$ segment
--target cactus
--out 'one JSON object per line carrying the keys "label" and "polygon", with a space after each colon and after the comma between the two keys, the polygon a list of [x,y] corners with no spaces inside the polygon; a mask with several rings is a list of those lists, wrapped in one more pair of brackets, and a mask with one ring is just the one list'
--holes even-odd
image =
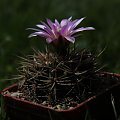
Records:
{"label": "cactus", "polygon": [[[96,57],[93,55],[88,51],[84,49],[80,51],[74,51],[76,50],[71,51],[68,55],[63,58],[65,59],[60,59],[55,53],[45,52],[46,53],[42,53],[39,51],[34,53],[36,54],[29,56],[25,57],[27,58],[22,58],[21,67],[19,68],[19,72],[22,77],[22,79],[19,83],[19,91],[22,91],[24,98],[27,100],[33,101],[39,103],[46,101],[51,105],[55,105],[59,103],[59,101],[63,100],[67,98],[74,98],[74,101],[80,102],[81,101],[87,97],[89,97],[92,92],[93,88],[92,84],[91,84],[93,79],[94,82],[94,76],[95,78],[97,72],[96,61]],[[87,95],[89,96],[84,96]]]}

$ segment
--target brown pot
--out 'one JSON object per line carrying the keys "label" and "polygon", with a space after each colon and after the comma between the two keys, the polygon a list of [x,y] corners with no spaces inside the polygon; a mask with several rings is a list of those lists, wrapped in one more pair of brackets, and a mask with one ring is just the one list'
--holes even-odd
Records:
{"label": "brown pot", "polygon": [[[117,84],[112,86],[105,91],[96,96],[94,96],[86,100],[78,105],[78,106],[68,110],[54,110],[50,108],[39,104],[35,104],[28,101],[22,100],[11,96],[7,94],[4,94],[5,91],[8,91],[13,92],[17,90],[17,85],[15,84],[3,90],[1,94],[2,94],[4,100],[6,112],[10,119],[11,120],[85,120],[89,112],[92,120],[116,120],[116,116],[117,118],[120,114],[120,83]],[[119,74],[103,73],[103,75],[106,74],[110,76],[114,76],[120,80],[120,76]]]}

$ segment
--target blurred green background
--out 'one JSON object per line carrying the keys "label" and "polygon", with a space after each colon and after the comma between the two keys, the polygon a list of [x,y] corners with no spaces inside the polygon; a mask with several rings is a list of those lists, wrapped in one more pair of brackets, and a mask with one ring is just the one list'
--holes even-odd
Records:
{"label": "blurred green background", "polygon": [[120,29],[120,0],[33,0],[35,1],[29,0],[0,0],[0,90],[11,84],[15,82],[14,80],[5,80],[5,79],[13,77],[17,72],[16,68],[18,67],[19,60],[18,56],[25,56],[33,53],[32,47],[33,48],[41,50],[44,48],[43,44],[43,40],[40,38],[32,38],[28,39],[28,35],[33,31],[27,31],[26,28],[33,27],[41,21],[45,21],[47,17],[51,19],[51,20],[58,19],[59,21],[64,18],[68,18],[73,15],[73,19],[84,17],[87,17],[81,24],[81,26],[91,26],[96,28],[96,31],[91,31],[83,32],[82,36],[76,39],[79,47],[83,48],[87,48],[98,53],[106,47],[106,49],[100,58],[100,62],[107,65],[104,70],[107,71],[119,73],[120,71]]}

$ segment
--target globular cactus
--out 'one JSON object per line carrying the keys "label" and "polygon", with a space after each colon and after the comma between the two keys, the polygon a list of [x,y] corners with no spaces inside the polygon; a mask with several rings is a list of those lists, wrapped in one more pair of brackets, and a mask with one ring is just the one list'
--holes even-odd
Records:
{"label": "globular cactus", "polygon": [[82,101],[82,99],[85,99],[85,92],[92,92],[92,81],[96,75],[97,68],[96,65],[96,57],[93,55],[88,51],[84,49],[78,52],[74,51],[74,50],[69,53],[68,55],[63,58],[65,59],[60,59],[56,54],[47,52],[45,54],[38,51],[33,55],[25,57],[27,58],[22,58],[21,66],[19,69],[20,75],[24,76],[22,78],[23,80],[19,82],[19,90],[23,92],[24,97],[26,100],[30,100],[35,102],[40,103],[44,101],[48,101],[50,105],[51,104],[56,104],[61,100],[67,97],[77,99],[78,101]]}

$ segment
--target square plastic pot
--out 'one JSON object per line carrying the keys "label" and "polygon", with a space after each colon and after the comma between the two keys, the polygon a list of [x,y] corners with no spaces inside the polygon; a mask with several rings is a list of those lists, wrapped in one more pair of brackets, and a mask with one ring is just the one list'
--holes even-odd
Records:
{"label": "square plastic pot", "polygon": [[[17,85],[15,84],[3,90],[1,94],[2,94],[4,100],[4,104],[7,116],[9,116],[10,120],[84,120],[90,115],[91,120],[116,120],[116,119],[120,114],[120,82],[118,82],[118,84],[116,84],[107,89],[103,92],[98,95],[92,97],[84,101],[77,106],[71,109],[67,110],[54,110],[50,108],[39,104],[35,104],[31,102],[23,100],[13,97],[8,94],[3,94],[7,91],[13,92],[17,90]],[[110,76],[115,76],[120,81],[120,76],[119,74],[103,73],[103,75],[106,74]]]}

